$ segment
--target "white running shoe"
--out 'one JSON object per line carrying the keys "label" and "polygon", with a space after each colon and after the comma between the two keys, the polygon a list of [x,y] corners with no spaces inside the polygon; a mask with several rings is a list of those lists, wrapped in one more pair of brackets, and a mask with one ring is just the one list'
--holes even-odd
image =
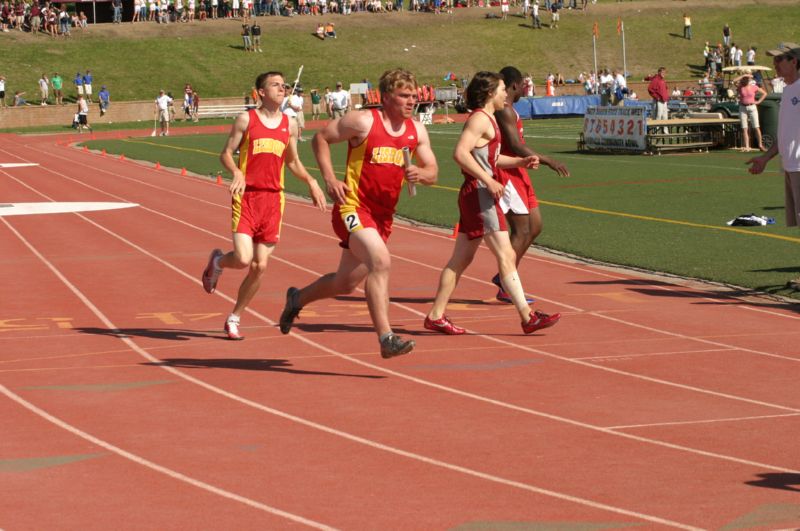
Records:
{"label": "white running shoe", "polygon": [[224,329],[227,335],[228,339],[233,340],[242,340],[245,338],[239,332],[239,328],[240,320],[239,316],[231,314],[227,319],[225,323]]}
{"label": "white running shoe", "polygon": [[219,278],[222,273],[222,268],[215,267],[215,262],[219,257],[223,256],[223,252],[219,249],[214,249],[211,253],[206,267],[202,275],[202,283],[205,290],[209,294],[214,293]]}

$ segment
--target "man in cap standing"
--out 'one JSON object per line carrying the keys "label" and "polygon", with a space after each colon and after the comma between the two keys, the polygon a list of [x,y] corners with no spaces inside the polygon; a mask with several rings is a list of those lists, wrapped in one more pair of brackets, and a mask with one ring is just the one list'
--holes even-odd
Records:
{"label": "man in cap standing", "polygon": [[[787,226],[800,226],[800,44],[786,42],[780,44],[777,48],[766,52],[768,56],[772,56],[777,76],[783,77],[786,84],[780,104],[777,142],[772,145],[767,152],[747,161],[751,166],[749,171],[753,174],[761,174],[768,163],[775,155],[780,154],[785,175],[785,209]],[[788,282],[787,286],[795,290],[800,290],[800,277]]]}

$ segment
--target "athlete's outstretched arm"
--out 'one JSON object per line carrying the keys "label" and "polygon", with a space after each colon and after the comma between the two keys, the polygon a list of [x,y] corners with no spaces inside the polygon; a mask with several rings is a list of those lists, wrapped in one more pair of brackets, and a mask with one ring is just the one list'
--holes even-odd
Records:
{"label": "athlete's outstretched arm", "polygon": [[519,157],[527,157],[533,155],[537,156],[541,164],[548,166],[562,177],[566,177],[570,176],[569,171],[565,165],[547,156],[539,154],[533,150],[524,142],[519,139],[519,133],[516,127],[517,116],[512,107],[507,106],[502,109],[495,112],[495,118],[502,135],[504,139],[508,139],[508,144],[512,152]]}
{"label": "athlete's outstretched arm", "polygon": [[290,135],[285,162],[287,167],[295,177],[307,184],[310,195],[314,205],[318,207],[322,212],[326,211],[326,202],[325,197],[317,182],[309,173],[300,159],[297,150],[298,125],[296,121],[290,120]]}
{"label": "athlete's outstretched arm", "polygon": [[372,113],[355,111],[348,113],[340,119],[331,121],[322,129],[315,134],[312,140],[312,148],[322,176],[326,184],[329,197],[336,203],[343,203],[350,189],[344,182],[337,179],[333,167],[331,158],[330,145],[333,144],[352,140],[358,144],[365,139],[372,125]]}
{"label": "athlete's outstretched arm", "polygon": [[405,169],[405,179],[411,183],[427,185],[435,184],[438,178],[438,164],[432,150],[428,133],[424,125],[418,122],[413,122],[417,132],[418,144],[415,150],[415,160],[416,164],[412,164]]}
{"label": "athlete's outstretched arm", "polygon": [[242,138],[249,124],[249,114],[246,111],[237,117],[231,129],[231,131],[225,145],[220,155],[220,160],[224,168],[232,173],[233,177],[229,189],[232,195],[240,195],[244,192],[245,186],[245,177],[234,160],[233,157],[234,152],[239,148]]}

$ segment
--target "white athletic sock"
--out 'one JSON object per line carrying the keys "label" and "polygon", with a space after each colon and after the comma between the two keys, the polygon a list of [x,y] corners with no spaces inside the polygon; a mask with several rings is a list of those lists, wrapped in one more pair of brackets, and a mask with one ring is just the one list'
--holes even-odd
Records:
{"label": "white athletic sock", "polygon": [[529,308],[521,282],[516,271],[502,278],[501,281],[504,289],[510,296],[514,305],[520,313],[520,314],[527,313]]}

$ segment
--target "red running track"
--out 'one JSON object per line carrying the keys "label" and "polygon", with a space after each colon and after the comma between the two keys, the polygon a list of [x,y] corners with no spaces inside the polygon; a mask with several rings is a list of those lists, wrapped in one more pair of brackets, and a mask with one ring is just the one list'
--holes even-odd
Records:
{"label": "red running track", "polygon": [[484,248],[462,279],[449,314],[471,334],[454,338],[426,332],[421,325],[453,241],[439,231],[399,225],[392,236],[391,319],[396,330],[415,337],[418,347],[411,355],[387,361],[379,357],[362,292],[305,308],[293,334],[282,336],[275,325],[287,286],[303,285],[336,267],[339,251],[325,216],[301,200],[288,201],[283,236],[250,312],[243,317],[244,342],[224,341],[220,328],[242,276],[226,271],[215,296],[204,293],[198,281],[211,247],[229,247],[227,190],[213,183],[56,144],[56,137],[5,137],[0,148],[0,162],[36,162],[39,166],[0,169],[1,201],[129,201],[140,207],[82,214],[0,217],[0,274],[6,280],[0,289],[0,529],[206,528],[267,529],[311,527],[349,529],[596,529],[600,528],[767,529],[800,527],[800,470],[795,443],[800,430],[798,306],[690,283],[601,268],[535,253],[525,258],[520,275],[542,309],[565,314],[557,328],[523,337],[513,309],[492,301],[493,258]]}

